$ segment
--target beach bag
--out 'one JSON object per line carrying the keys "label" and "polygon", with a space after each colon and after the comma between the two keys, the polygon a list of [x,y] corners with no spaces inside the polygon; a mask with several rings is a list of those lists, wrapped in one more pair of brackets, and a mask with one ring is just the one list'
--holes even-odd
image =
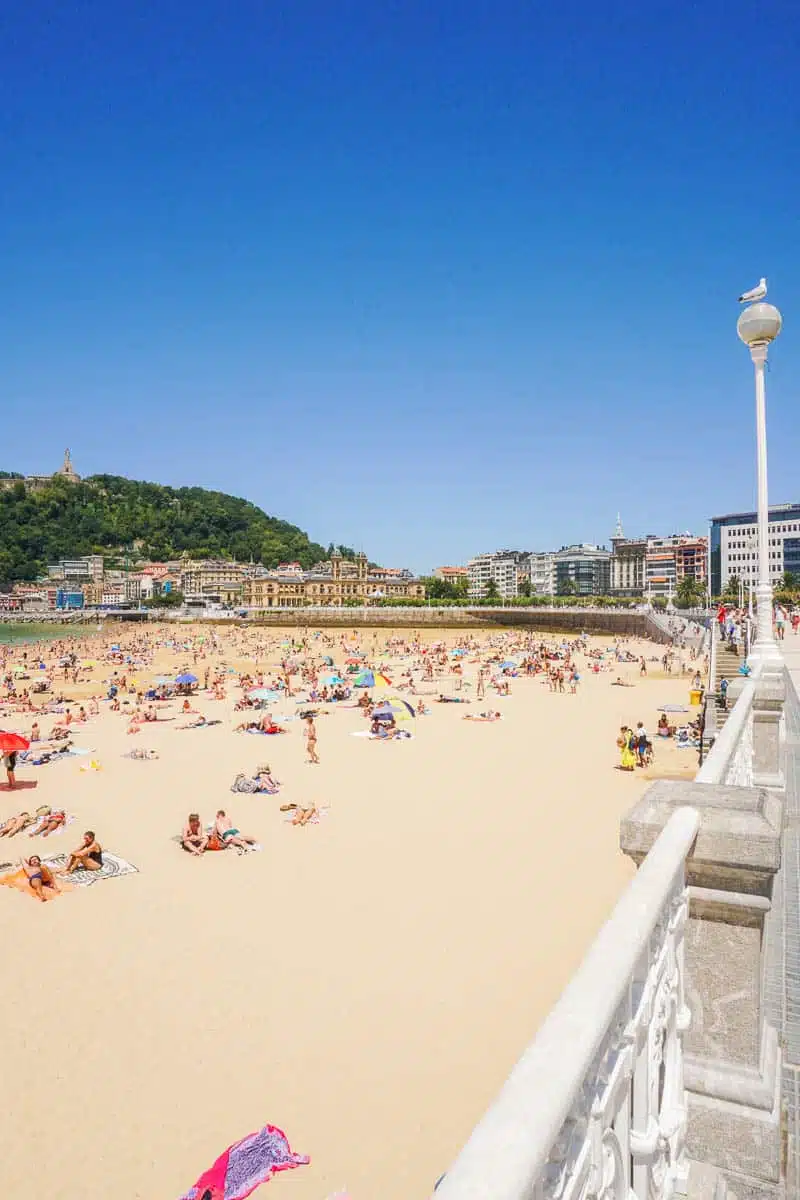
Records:
{"label": "beach bag", "polygon": [[239,774],[235,779],[230,790],[234,792],[243,793],[254,793],[258,791],[258,786],[255,780],[247,777],[243,774]]}

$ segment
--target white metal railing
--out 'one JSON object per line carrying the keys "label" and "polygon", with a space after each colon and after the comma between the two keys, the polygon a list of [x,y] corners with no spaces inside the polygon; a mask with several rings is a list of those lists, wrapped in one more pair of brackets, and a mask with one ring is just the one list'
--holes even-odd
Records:
{"label": "white metal railing", "polygon": [[683,1074],[682,1038],[690,1019],[684,996],[684,930],[687,914],[685,862],[699,827],[699,814],[692,808],[675,811],[592,945],[585,960],[436,1191],[437,1200],[574,1200],[587,1195],[600,1200],[666,1200],[685,1191],[688,1169],[685,1142],[687,1116]]}
{"label": "white metal railing", "polygon": [[753,701],[756,683],[755,679],[749,677],[732,709],[724,726],[718,735],[702,766],[695,777],[695,783],[734,784],[740,786],[752,786],[752,717]]}

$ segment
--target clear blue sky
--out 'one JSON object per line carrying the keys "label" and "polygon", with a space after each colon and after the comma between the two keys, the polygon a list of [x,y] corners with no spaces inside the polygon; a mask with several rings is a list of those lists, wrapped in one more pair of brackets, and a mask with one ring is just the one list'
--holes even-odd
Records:
{"label": "clear blue sky", "polygon": [[786,320],[768,379],[771,499],[799,500],[800,295],[798,17],[795,0],[777,0],[757,10],[743,0],[544,5],[525,0],[295,0],[284,6],[263,1],[5,0],[0,11],[0,406],[6,424],[0,466],[34,473],[54,468],[68,443],[78,470],[233,491],[304,527],[314,539],[360,545],[376,560],[423,570],[498,546],[550,548],[573,540],[607,540],[619,508],[628,532],[702,529],[708,516],[754,503],[754,423],[750,359],[735,335],[736,295],[765,273]]}

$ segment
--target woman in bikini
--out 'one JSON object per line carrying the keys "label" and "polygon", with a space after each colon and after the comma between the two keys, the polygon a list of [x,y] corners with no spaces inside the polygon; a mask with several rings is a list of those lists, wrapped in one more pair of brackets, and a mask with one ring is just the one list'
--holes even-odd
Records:
{"label": "woman in bikini", "polygon": [[309,763],[314,764],[319,764],[320,762],[316,748],[317,738],[317,734],[313,716],[309,715],[306,719],[306,728],[305,733],[308,758]]}
{"label": "woman in bikini", "polygon": [[27,877],[29,887],[40,901],[45,902],[47,898],[45,889],[52,893],[59,890],[55,879],[51,871],[41,860],[39,856],[35,855],[21,861],[21,866]]}

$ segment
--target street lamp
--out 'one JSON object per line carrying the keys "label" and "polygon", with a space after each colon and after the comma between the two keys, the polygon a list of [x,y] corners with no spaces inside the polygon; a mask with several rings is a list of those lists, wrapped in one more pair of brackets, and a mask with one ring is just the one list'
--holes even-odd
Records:
{"label": "street lamp", "polygon": [[737,323],[738,336],[749,348],[755,372],[758,496],[757,501],[758,549],[757,617],[756,636],[751,657],[764,665],[768,663],[779,665],[781,658],[773,632],[773,602],[770,572],[768,526],[768,496],[765,389],[765,367],[769,345],[780,334],[783,319],[777,308],[760,300],[747,306],[742,312]]}

